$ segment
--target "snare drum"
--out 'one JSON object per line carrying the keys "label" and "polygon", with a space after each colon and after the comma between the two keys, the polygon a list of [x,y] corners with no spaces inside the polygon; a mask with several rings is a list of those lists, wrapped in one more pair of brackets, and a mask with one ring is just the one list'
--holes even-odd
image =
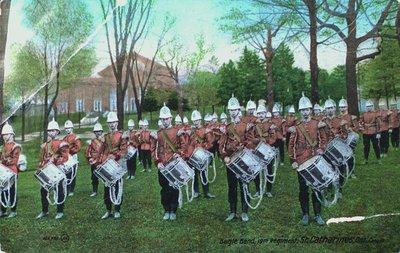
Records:
{"label": "snare drum", "polygon": [[94,170],[94,174],[100,179],[103,181],[106,186],[113,186],[118,180],[122,178],[127,171],[124,167],[123,167],[117,162],[114,159],[108,158],[105,162],[98,166],[96,170]]}
{"label": "snare drum", "polygon": [[38,179],[41,186],[48,191],[49,191],[57,187],[58,183],[64,179],[66,179],[66,175],[55,165],[52,163],[47,163],[42,169],[38,169],[35,173],[34,176]]}
{"label": "snare drum", "polygon": [[335,138],[330,142],[328,144],[325,151],[324,155],[328,161],[332,163],[335,166],[340,166],[346,163],[349,159],[353,157],[353,150],[344,142],[340,139],[339,138]]}
{"label": "snare drum", "polygon": [[126,160],[128,160],[134,156],[136,153],[137,151],[138,150],[130,145],[128,145],[127,153],[125,157]]}
{"label": "snare drum", "polygon": [[259,163],[258,157],[255,156],[251,150],[247,149],[243,149],[235,152],[231,157],[229,162],[227,166],[236,176],[239,179],[244,183],[248,183],[255,178],[263,167],[263,165]]}
{"label": "snare drum", "polygon": [[359,135],[355,132],[351,131],[348,134],[347,138],[346,138],[345,142],[349,147],[350,145],[350,148],[354,150],[357,145],[359,139]]}
{"label": "snare drum", "polygon": [[209,164],[211,163],[213,158],[213,154],[210,152],[200,147],[196,148],[190,157],[188,161],[188,164],[200,171],[203,171],[207,169]]}
{"label": "snare drum", "polygon": [[254,153],[257,158],[258,158],[260,163],[262,163],[264,167],[270,163],[274,158],[276,155],[276,153],[275,148],[274,148],[267,144],[263,142],[260,142],[257,146],[253,153]]}
{"label": "snare drum", "polygon": [[0,192],[9,188],[15,183],[16,175],[12,170],[0,163]]}
{"label": "snare drum", "polygon": [[74,155],[74,156],[69,155],[69,157],[67,161],[63,164],[58,166],[58,168],[66,174],[70,173],[75,165],[78,164],[77,156]]}
{"label": "snare drum", "polygon": [[313,189],[320,192],[329,186],[334,181],[338,180],[339,176],[337,172],[333,170],[330,164],[325,160],[323,156],[318,155],[311,158],[303,163],[298,167],[297,171]]}
{"label": "snare drum", "polygon": [[180,156],[174,155],[167,161],[166,165],[161,167],[160,171],[165,178],[169,181],[170,186],[176,189],[178,189],[183,186],[187,185],[188,181],[194,178],[194,172],[188,165]]}

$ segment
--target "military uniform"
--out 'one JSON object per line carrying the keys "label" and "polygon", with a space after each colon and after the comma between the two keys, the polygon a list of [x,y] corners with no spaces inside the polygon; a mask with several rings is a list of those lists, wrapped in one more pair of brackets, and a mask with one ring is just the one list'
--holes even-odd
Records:
{"label": "military uniform", "polygon": [[279,149],[280,162],[283,163],[284,161],[284,146],[283,139],[286,134],[286,123],[285,119],[280,116],[276,117],[273,117],[271,121],[272,121],[272,124],[276,126],[275,132],[276,134],[276,140],[274,146],[278,149]]}
{"label": "military uniform", "polygon": [[364,153],[364,157],[366,161],[368,160],[370,149],[370,142],[372,142],[373,148],[377,159],[380,160],[380,149],[378,144],[378,140],[376,137],[379,132],[380,134],[380,120],[377,113],[373,111],[369,112],[364,112],[360,119],[360,123],[361,127],[360,130],[362,130],[363,134]]}
{"label": "military uniform", "polygon": [[[68,161],[70,150],[69,152],[69,147],[68,143],[62,140],[54,139],[48,141],[44,144],[41,152],[39,165],[39,169],[41,169],[50,162],[57,166],[61,165]],[[48,192],[45,188],[41,187],[41,193],[42,213],[48,213],[49,201],[48,203],[47,196]],[[57,202],[62,202],[65,196],[63,190],[63,186],[62,188],[63,180],[57,184],[58,194],[58,198]],[[62,203],[57,205],[57,213],[63,213],[64,203]]]}
{"label": "military uniform", "polygon": [[144,131],[140,131],[139,138],[139,143],[141,148],[142,154],[142,163],[144,170],[151,170],[152,161],[151,158],[151,144],[150,131],[146,130],[142,130]]}
{"label": "military uniform", "polygon": [[392,147],[397,149],[399,146],[399,129],[400,125],[399,114],[400,113],[397,108],[389,110],[393,113],[390,114],[389,123],[389,128],[392,129],[391,138]]}
{"label": "military uniform", "polygon": [[389,111],[385,109],[379,109],[381,110],[377,111],[377,117],[379,117],[380,121],[380,130],[381,136],[379,144],[380,148],[381,155],[386,155],[388,151],[389,143],[389,122],[391,111]]}
{"label": "military uniform", "polygon": [[89,141],[84,153],[91,167],[91,177],[93,194],[98,192],[98,187],[99,181],[98,177],[94,174],[94,172],[97,168],[97,166],[101,165],[108,158],[104,154],[105,147],[104,140],[103,140],[99,138],[93,138],[93,139]]}
{"label": "military uniform", "polygon": [[[18,175],[18,170],[17,166],[19,158],[21,151],[21,146],[13,141],[9,142],[4,143],[2,150],[0,150],[1,163],[5,166],[12,170],[14,173]],[[16,190],[15,183],[11,186],[9,191],[0,192],[1,194],[2,202],[6,204],[6,199],[10,199],[10,203],[14,203],[15,200],[15,205],[11,209],[12,212],[16,212],[17,206],[17,202],[16,195]],[[1,213],[5,213],[7,208],[1,205]],[[17,175],[15,179],[16,181],[17,179]]]}
{"label": "military uniform", "polygon": [[[296,124],[295,128],[295,132],[291,134],[289,145],[288,153],[292,163],[296,162],[296,163],[300,165],[312,157],[318,154],[317,151],[319,149],[324,151],[326,143],[326,138],[325,134],[322,130],[318,128],[318,120],[312,119],[307,122],[300,122]],[[298,173],[299,191],[299,199],[303,215],[308,215],[309,211],[309,200],[308,187],[306,182],[300,174]],[[321,211],[321,204],[318,199],[315,192],[313,190],[312,197],[312,201],[315,215],[319,215]],[[307,138],[305,132],[309,137],[309,141]]]}
{"label": "military uniform", "polygon": [[[126,161],[128,172],[128,178],[132,178],[134,177],[136,172],[136,168],[137,152],[135,154]],[[138,143],[137,134],[138,136],[139,131],[136,131],[132,129],[133,130],[129,130],[127,134],[128,138],[128,146],[130,146],[135,149],[137,149]]]}
{"label": "military uniform", "polygon": [[[75,157],[76,160],[78,160],[78,154],[82,147],[80,138],[77,135],[73,134],[69,134],[65,136],[63,140],[68,143],[69,147],[69,151],[71,156]],[[78,165],[74,165],[73,170],[72,168],[71,172],[67,173],[67,180],[71,182],[70,183],[67,187],[67,192],[69,193],[73,193],[76,183],[76,176],[72,179],[73,174],[76,170]]]}

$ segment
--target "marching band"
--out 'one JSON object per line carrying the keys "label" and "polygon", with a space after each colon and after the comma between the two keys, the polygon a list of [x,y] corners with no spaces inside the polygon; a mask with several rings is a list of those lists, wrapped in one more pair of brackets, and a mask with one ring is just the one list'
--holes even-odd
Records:
{"label": "marching band", "polygon": [[[226,167],[229,213],[225,221],[231,221],[237,218],[238,184],[240,188],[241,202],[241,212],[240,219],[245,222],[249,221],[249,208],[256,209],[249,202],[257,199],[259,204],[264,196],[272,198],[272,186],[275,180],[278,165],[284,165],[285,141],[291,167],[296,170],[299,186],[299,200],[302,213],[301,224],[306,225],[310,224],[309,203],[309,187],[312,192],[312,201],[315,222],[319,225],[325,224],[322,214],[322,206],[330,206],[342,197],[343,187],[348,177],[355,177],[355,149],[358,139],[358,132],[362,132],[365,163],[368,163],[371,141],[379,165],[387,154],[390,139],[393,149],[397,150],[399,146],[399,113],[396,99],[389,100],[390,107],[389,111],[384,100],[379,100],[379,111],[374,111],[374,104],[370,99],[366,103],[366,111],[359,118],[348,113],[347,101],[343,98],[338,103],[339,113],[336,117],[336,103],[329,97],[322,107],[318,104],[312,105],[310,100],[303,94],[298,103],[298,110],[301,117],[297,120],[294,105],[290,106],[286,116],[281,115],[282,111],[278,103],[273,106],[272,115],[261,100],[258,105],[250,99],[246,106],[246,115],[242,118],[240,102],[234,95],[229,99],[227,108],[230,116],[230,123],[225,113],[220,114],[220,123],[216,113],[204,115],[204,127],[201,113],[195,109],[191,115],[192,127],[187,117],[175,116],[175,126],[172,126],[172,115],[170,110],[165,104],[160,110],[158,125],[159,131],[150,131],[147,119],[139,120],[139,129],[135,130],[134,120],[129,119],[127,133],[117,129],[119,119],[114,111],[107,114],[107,121],[110,132],[104,135],[102,124],[96,123],[93,129],[94,138],[88,141],[84,151],[84,155],[91,168],[92,198],[98,194],[99,178],[104,184],[104,203],[107,211],[100,219],[106,219],[112,216],[116,219],[121,218],[121,208],[123,196],[123,175],[128,173],[126,180],[135,178],[137,155],[144,171],[151,171],[152,160],[158,170],[158,179],[161,189],[161,203],[164,209],[163,220],[176,220],[178,207],[182,198],[182,186],[188,187],[192,179],[192,199],[199,197],[199,181],[202,185],[204,198],[216,198],[209,190],[210,183],[209,170],[214,167],[212,175],[216,177],[215,161],[218,157]],[[66,136],[62,139],[57,138],[61,131],[58,124],[54,119],[48,123],[47,129],[49,140],[43,144],[38,169],[34,176],[39,180],[42,209],[37,220],[49,215],[49,204],[57,204],[56,220],[64,217],[64,204],[67,196],[72,196],[74,192],[78,160],[77,156],[82,147],[80,138],[73,133],[73,123],[69,120],[65,122]],[[13,128],[6,122],[1,133],[4,143],[0,151],[1,162],[0,167],[1,206],[0,217],[14,218],[17,214],[17,187],[18,163],[22,147],[14,141],[15,134]],[[250,193],[250,182],[255,182],[255,194]],[[49,200],[51,191],[54,195],[54,201]],[[115,207],[114,216],[112,212],[113,203]],[[7,215],[7,208],[11,208],[11,212]]]}

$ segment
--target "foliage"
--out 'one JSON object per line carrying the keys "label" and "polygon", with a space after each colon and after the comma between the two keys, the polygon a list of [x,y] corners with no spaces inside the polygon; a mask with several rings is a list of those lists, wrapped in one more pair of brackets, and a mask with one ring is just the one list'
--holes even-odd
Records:
{"label": "foliage", "polygon": [[158,110],[159,109],[159,105],[157,102],[156,94],[157,92],[158,91],[151,87],[150,87],[147,92],[147,93],[144,98],[144,100],[142,103],[143,111],[149,112],[153,112]]}
{"label": "foliage", "polygon": [[220,104],[225,105],[226,105],[228,101],[232,94],[234,94],[238,95],[238,91],[237,88],[239,85],[239,73],[237,69],[236,64],[231,60],[230,59],[228,63],[223,63],[221,67],[220,67],[218,71],[218,75],[221,81],[220,85],[218,88],[218,96],[220,99]]}
{"label": "foliage", "polygon": [[319,79],[319,83],[320,97],[322,101],[327,100],[329,95],[331,99],[337,102],[343,97],[346,98],[347,96],[346,90],[345,69],[345,65],[339,65],[333,69],[333,71],[329,74],[325,69],[320,69],[319,75],[320,75]]}
{"label": "foliage", "polygon": [[205,71],[200,71],[190,76],[188,82],[184,86],[184,91],[188,100],[190,107],[204,110],[207,105],[215,105],[219,104],[220,100],[218,96],[218,88],[220,81],[219,76],[213,73]]}

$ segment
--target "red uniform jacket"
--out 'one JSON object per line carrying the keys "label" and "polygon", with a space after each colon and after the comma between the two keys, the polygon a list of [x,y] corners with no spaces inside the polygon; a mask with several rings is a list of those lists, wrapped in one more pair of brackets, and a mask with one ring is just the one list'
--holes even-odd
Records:
{"label": "red uniform jacket", "polygon": [[[327,142],[326,136],[323,130],[318,128],[319,121],[312,119],[308,122],[300,122],[296,124],[295,128],[295,132],[291,134],[288,147],[288,153],[292,163],[296,161],[299,165],[317,154],[317,150],[320,149],[324,150]],[[310,140],[307,140],[306,136],[302,132],[301,128],[304,128],[305,133],[308,135]]]}
{"label": "red uniform jacket", "polygon": [[151,150],[151,142],[150,131],[146,130],[144,130],[140,132],[139,137],[139,141],[141,149],[142,150]]}
{"label": "red uniform jacket", "polygon": [[389,129],[389,120],[390,116],[389,111],[385,109],[386,110],[379,110],[377,113],[378,116],[380,120],[380,131],[388,131]]}
{"label": "red uniform jacket", "polygon": [[178,129],[174,127],[169,128],[160,130],[157,133],[157,139],[154,145],[152,145],[152,157],[155,162],[157,167],[160,162],[165,165],[168,160],[172,157],[174,153],[179,154],[183,159],[187,159],[187,149],[185,141],[185,137],[183,133],[178,137]]}
{"label": "red uniform jacket", "polygon": [[1,163],[5,166],[12,170],[14,173],[18,174],[18,170],[17,166],[19,158],[21,151],[21,146],[18,144],[12,141],[12,142],[5,143],[2,150],[0,154],[1,158]]}
{"label": "red uniform jacket", "polygon": [[372,111],[372,112],[364,112],[360,119],[360,126],[361,124],[360,130],[364,131],[363,132],[363,134],[371,135],[380,132],[380,120],[377,114],[377,113]]}
{"label": "red uniform jacket", "polygon": [[189,140],[187,147],[187,151],[188,157],[190,157],[195,149],[195,148],[200,147],[204,148],[206,150],[210,149],[212,147],[213,143],[213,136],[212,131],[208,130],[210,131],[206,134],[206,128],[202,127],[200,128],[193,128],[190,135],[188,140]]}
{"label": "red uniform jacket", "polygon": [[117,161],[127,154],[127,138],[124,136],[122,131],[115,131],[113,132],[107,133],[104,137],[105,150],[104,153],[105,156],[114,155],[116,161]]}
{"label": "red uniform jacket", "polygon": [[68,143],[69,147],[69,151],[71,155],[74,155],[78,153],[81,149],[82,148],[81,141],[78,136],[77,136],[73,134],[68,134],[70,135],[66,135],[63,140]]}
{"label": "red uniform jacket", "polygon": [[[346,139],[349,131],[352,131],[357,132],[359,129],[359,124],[357,120],[356,116],[355,116],[348,114],[341,114],[337,117],[339,120],[339,125],[337,129],[337,134],[339,134],[340,138],[345,139]],[[340,125],[343,119],[345,122],[346,120],[346,124],[342,126]]]}
{"label": "red uniform jacket", "polygon": [[39,168],[43,168],[48,162],[52,162],[54,165],[58,166],[64,164],[69,158],[69,147],[68,143],[62,140],[54,139],[55,140],[50,140],[45,143],[44,144],[41,153],[40,157]]}
{"label": "red uniform jacket", "polygon": [[242,122],[247,124],[248,123],[255,123],[258,118],[256,116],[252,115],[247,115],[241,118],[241,120]]}
{"label": "red uniform jacket", "polygon": [[398,128],[400,127],[399,112],[397,109],[391,109],[391,113],[392,112],[389,119],[389,126],[392,130],[394,128]]}
{"label": "red uniform jacket", "polygon": [[254,147],[255,140],[254,131],[254,127],[246,132],[247,124],[241,121],[238,124],[230,123],[226,126],[224,135],[222,134],[219,147],[219,151],[222,159],[228,156],[229,157],[239,149],[239,148],[244,147],[250,148]]}
{"label": "red uniform jacket", "polygon": [[340,126],[340,121],[342,121],[338,118],[332,117],[333,118],[328,117],[324,117],[322,121],[323,122],[327,125],[323,128],[321,128],[325,131],[326,139],[327,137],[327,142],[331,141],[338,133],[338,130]]}
{"label": "red uniform jacket", "polygon": [[104,154],[105,149],[105,145],[103,140],[96,138],[95,138],[90,141],[86,147],[85,152],[85,156],[87,159],[90,165],[95,165],[96,167],[104,162],[107,158]]}
{"label": "red uniform jacket", "polygon": [[273,117],[271,121],[276,127],[275,131],[276,133],[276,139],[283,139],[283,135],[284,137],[286,134],[285,118],[284,120],[281,116],[277,117]]}
{"label": "red uniform jacket", "polygon": [[257,119],[254,129],[255,142],[254,143],[254,148],[262,141],[266,143],[267,144],[272,145],[275,143],[276,139],[275,129],[271,129],[272,123],[265,119],[263,120]]}

